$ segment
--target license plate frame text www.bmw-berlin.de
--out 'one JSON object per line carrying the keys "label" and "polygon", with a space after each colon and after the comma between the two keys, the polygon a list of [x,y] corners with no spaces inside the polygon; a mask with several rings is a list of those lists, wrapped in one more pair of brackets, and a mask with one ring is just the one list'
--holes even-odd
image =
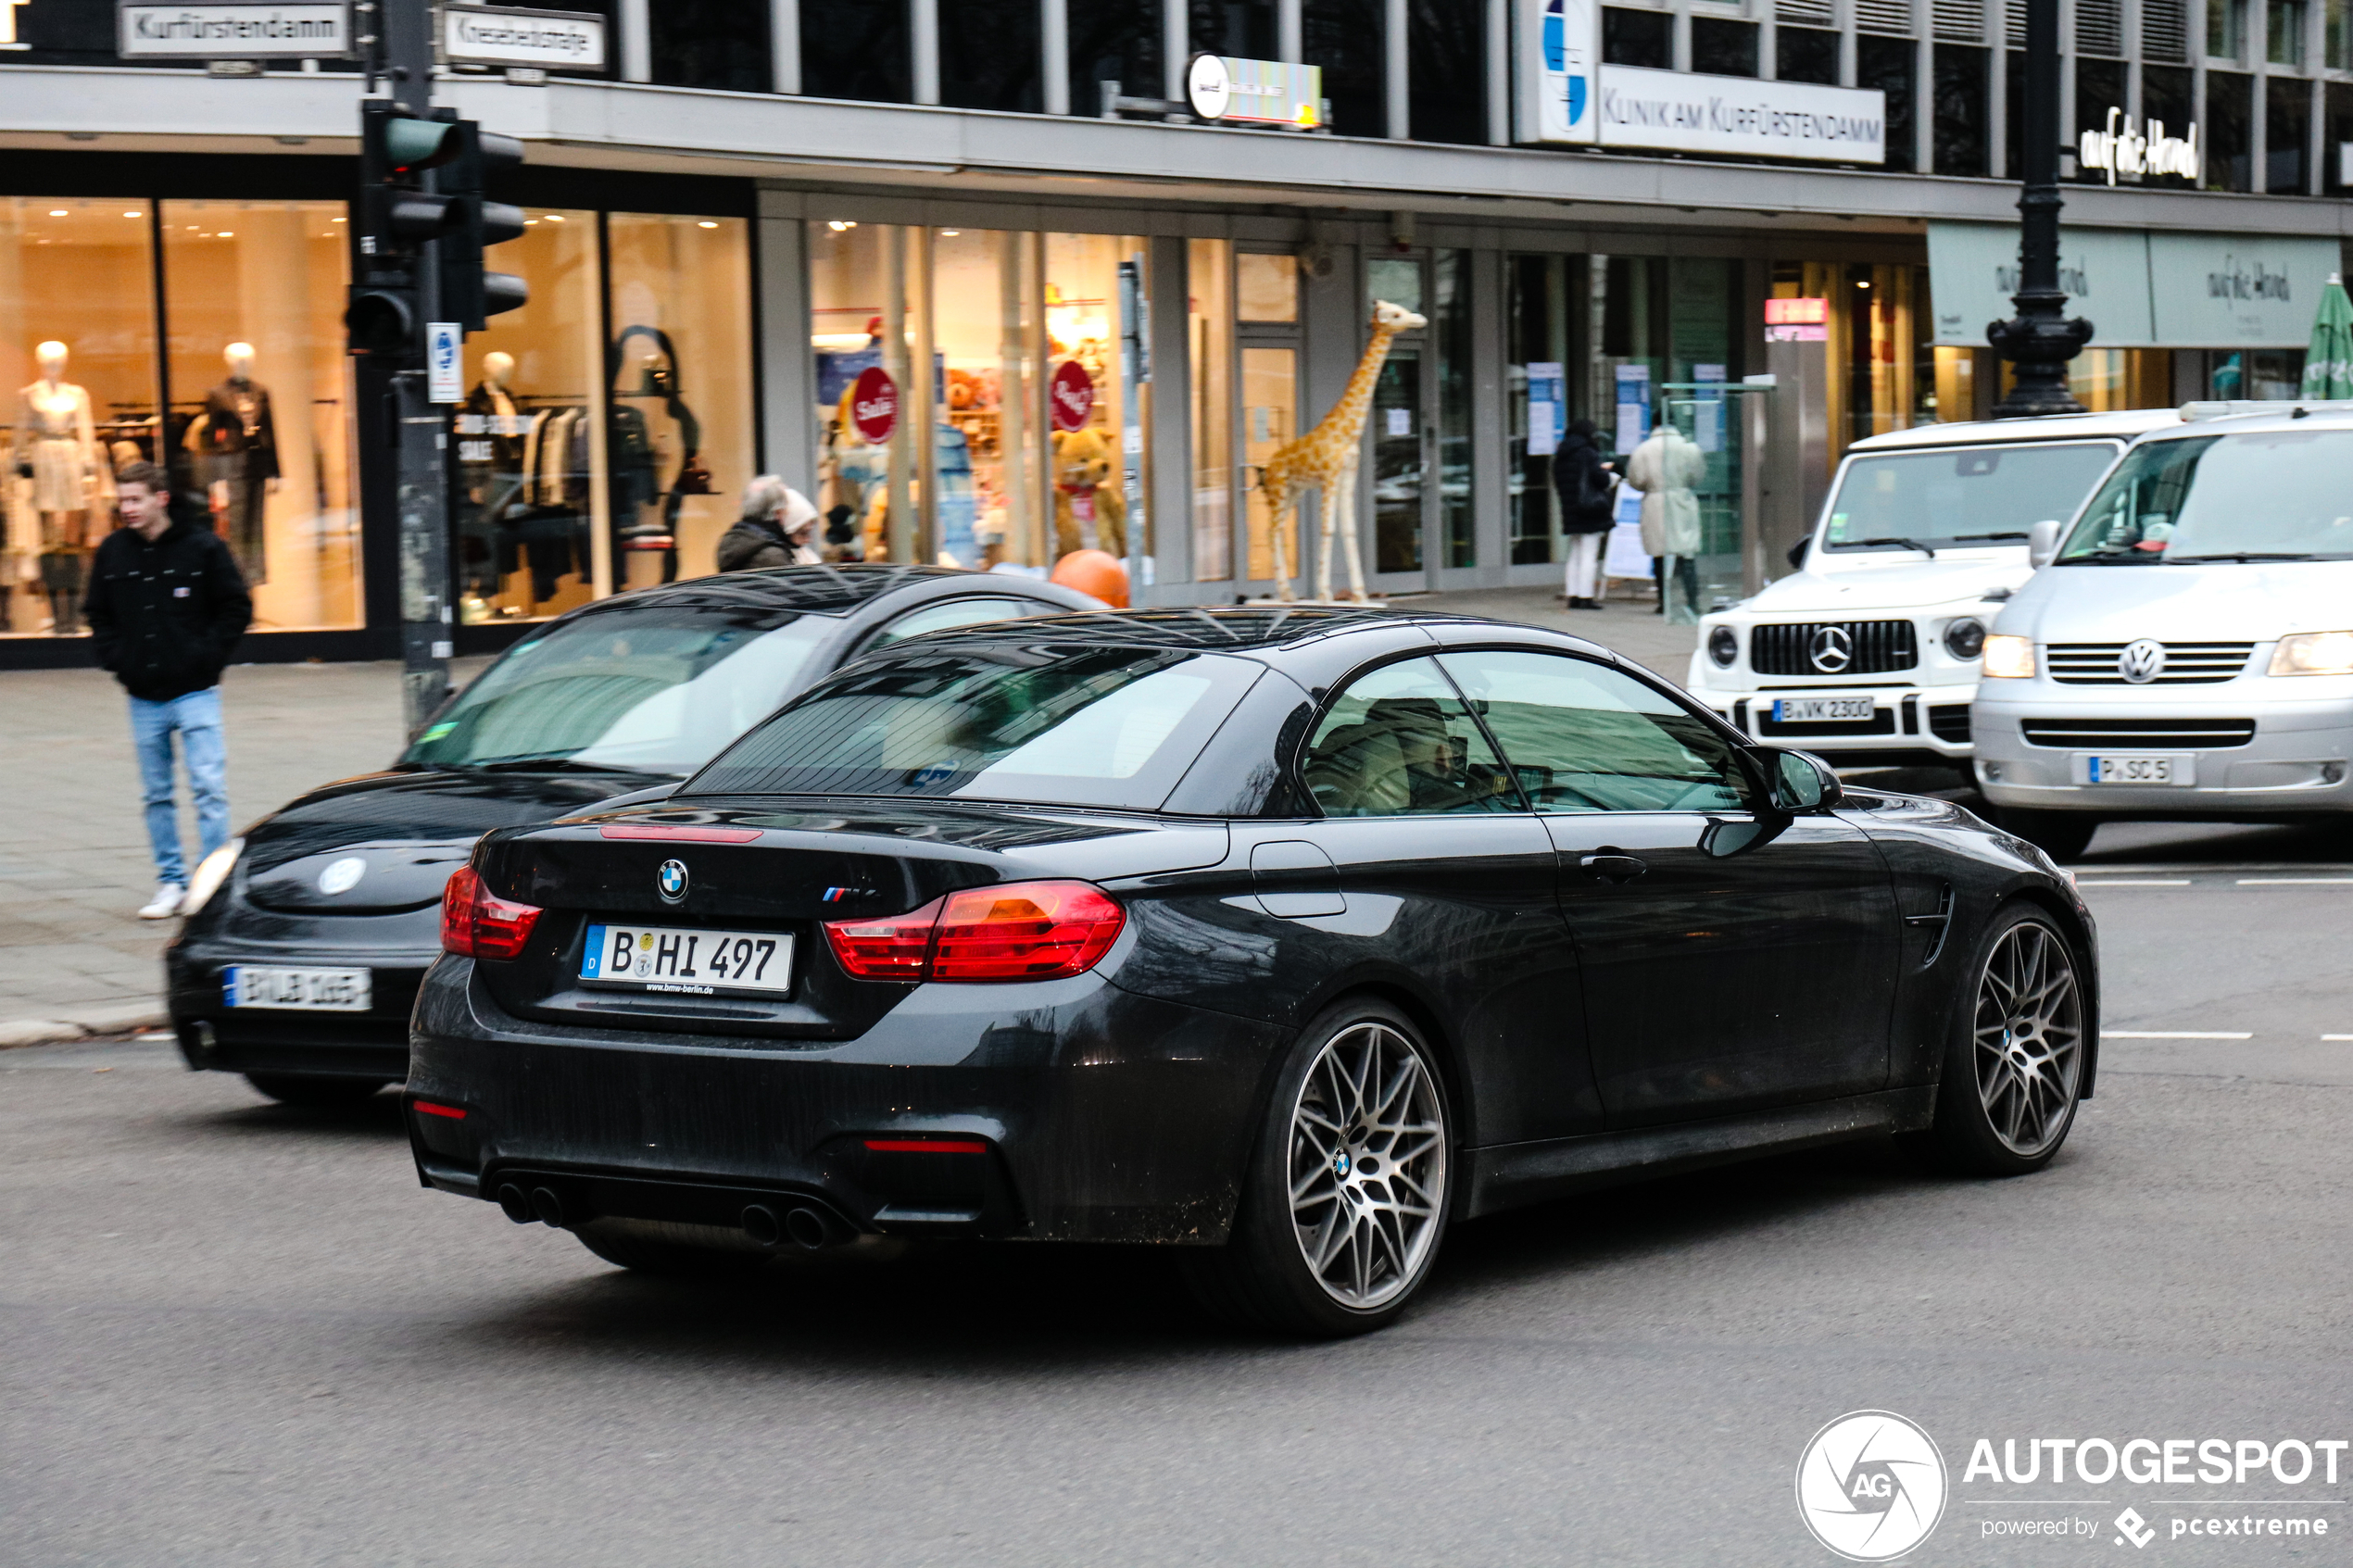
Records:
{"label": "license plate frame text www.bmw-berlin.de", "polygon": [[[791,993],[794,939],[791,934],[649,926],[615,922],[596,922],[587,926],[579,977],[583,983],[666,994],[712,995],[724,992],[782,996]],[[624,941],[631,954],[621,973],[615,971]]]}

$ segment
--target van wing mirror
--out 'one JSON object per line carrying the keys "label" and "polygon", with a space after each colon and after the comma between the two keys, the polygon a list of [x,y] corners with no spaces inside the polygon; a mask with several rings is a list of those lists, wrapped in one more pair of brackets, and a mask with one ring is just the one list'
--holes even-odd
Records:
{"label": "van wing mirror", "polygon": [[2057,554],[2062,524],[2058,520],[2044,520],[2032,524],[2029,531],[2028,543],[2031,565],[2037,570],[2050,563]]}

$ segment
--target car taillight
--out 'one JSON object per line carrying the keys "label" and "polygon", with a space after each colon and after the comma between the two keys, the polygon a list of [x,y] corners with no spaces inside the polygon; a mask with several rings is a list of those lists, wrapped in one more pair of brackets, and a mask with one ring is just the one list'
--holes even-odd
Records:
{"label": "car taillight", "polygon": [[903,916],[825,922],[826,937],[844,971],[858,978],[912,981],[988,982],[1062,978],[1084,972],[1106,955],[1125,925],[1123,906],[1089,883],[1035,881],[953,893]]}
{"label": "car taillight", "polygon": [[470,866],[454,872],[444,887],[440,940],[445,950],[459,956],[503,960],[519,957],[541,911],[539,908],[500,898],[489,893],[481,876]]}

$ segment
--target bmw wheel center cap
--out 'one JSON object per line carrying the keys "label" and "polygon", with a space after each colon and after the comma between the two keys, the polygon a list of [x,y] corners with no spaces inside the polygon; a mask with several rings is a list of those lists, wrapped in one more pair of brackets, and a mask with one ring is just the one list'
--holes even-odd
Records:
{"label": "bmw wheel center cap", "polygon": [[683,861],[673,859],[664,861],[658,870],[656,880],[658,894],[663,901],[675,904],[682,901],[686,894],[689,881],[688,869]]}

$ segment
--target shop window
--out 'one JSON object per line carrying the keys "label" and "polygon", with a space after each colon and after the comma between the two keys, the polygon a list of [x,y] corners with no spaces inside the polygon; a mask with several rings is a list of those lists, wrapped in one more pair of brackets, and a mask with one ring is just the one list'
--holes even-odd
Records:
{"label": "shop window", "polygon": [[803,94],[814,97],[902,103],[912,101],[912,59],[907,0],[799,0]]}
{"label": "shop window", "polygon": [[2347,145],[2353,143],[2353,83],[2331,82],[2325,85],[2322,176],[2326,194],[2343,196],[2348,189]]}
{"label": "shop window", "polygon": [[1235,404],[1234,367],[1233,260],[1229,241],[1196,238],[1188,242],[1188,337],[1190,381],[1191,511],[1193,577],[1200,582],[1224,581],[1232,575],[1232,544],[1235,489],[1233,410]]}
{"label": "shop window", "polygon": [[1885,94],[1885,161],[1881,167],[1891,171],[1909,171],[1915,167],[1915,90],[1918,47],[1913,40],[1864,34],[1857,38],[1857,86],[1881,89]]}
{"label": "shop window", "polygon": [[1278,57],[1278,11],[1274,0],[1187,0],[1189,36],[1193,50],[1240,58],[1271,60]]}
{"label": "shop window", "polygon": [[1418,141],[1482,145],[1488,142],[1486,0],[1408,0],[1408,69],[1410,135]]}
{"label": "shop window", "polygon": [[1069,100],[1074,113],[1089,116],[1100,111],[1102,82],[1116,82],[1125,94],[1160,97],[1164,89],[1162,67],[1162,22],[1160,6],[1131,0],[1065,0],[1070,57]]}
{"label": "shop window", "polygon": [[1986,351],[1957,346],[1937,346],[1932,349],[1933,392],[1930,395],[1923,422],[1967,422],[1976,418],[1976,393],[1980,361]]}
{"label": "shop window", "polygon": [[1442,565],[1453,570],[1476,566],[1476,533],[1472,502],[1473,447],[1471,423],[1474,348],[1471,320],[1471,252],[1459,249],[1441,249],[1433,254],[1433,308],[1430,319],[1437,349],[1439,529],[1443,549]]}
{"label": "shop window", "polygon": [[611,337],[606,361],[613,591],[715,571],[717,540],[733,523],[754,462],[749,224],[743,219],[614,213],[607,218]]}
{"label": "shop window", "polygon": [[1833,31],[1781,25],[1776,31],[1776,74],[1780,80],[1826,85],[1838,85],[1841,34]]}
{"label": "shop window", "polygon": [[[1275,451],[1298,434],[1298,352],[1293,347],[1245,346],[1240,350],[1243,464],[1247,482],[1244,492],[1249,525],[1247,575],[1252,581],[1267,582],[1275,573],[1273,508],[1256,479]],[[1302,569],[1301,517],[1296,510],[1284,523],[1285,556],[1295,574]]]}
{"label": "shop window", "polygon": [[1298,320],[1299,276],[1296,259],[1289,254],[1242,253],[1235,257],[1236,289],[1239,319],[1252,322],[1290,323]]}
{"label": "shop window", "polygon": [[2300,78],[2273,76],[2266,79],[2266,130],[2265,190],[2271,194],[2301,194],[2307,190],[2308,133],[2310,126],[2311,83]]}
{"label": "shop window", "polygon": [[1934,87],[1933,141],[1934,172],[1941,175],[1977,176],[1987,174],[1988,88],[1986,50],[1970,46],[1938,44],[1933,50]]}
{"label": "shop window", "polygon": [[[2074,125],[2062,144],[2070,148],[2080,145],[2082,132],[2106,129],[2109,108],[2122,109],[2126,104],[2126,63],[2120,60],[2080,57],[2075,62]],[[2077,178],[2087,182],[2106,183],[2106,172],[2079,169]]]}
{"label": "shop window", "polygon": [[2208,71],[2206,80],[2206,121],[2201,130],[2206,141],[2206,185],[2210,188],[2240,192],[2252,190],[2251,94],[2254,78],[2238,72]]}
{"label": "shop window", "polygon": [[1506,550],[1510,565],[1544,564],[1555,559],[1560,531],[1551,473],[1552,458],[1571,416],[1568,370],[1573,357],[1568,328],[1568,276],[1572,269],[1583,278],[1583,259],[1558,256],[1514,255],[1506,258],[1507,293],[1506,427],[1508,443]]}
{"label": "shop window", "polygon": [[452,561],[462,622],[541,619],[575,608],[613,586],[610,521],[635,509],[598,479],[609,470],[602,280],[597,214],[585,211],[528,208],[523,236],[498,248],[497,266],[525,277],[531,295],[523,307],[489,318],[487,331],[469,335],[464,349],[465,397],[454,414]]}
{"label": "shop window", "polygon": [[1038,112],[1041,107],[1038,0],[942,0],[938,11],[941,101],[951,107],[988,110]]}
{"label": "shop window", "polygon": [[1603,10],[1603,54],[1604,63],[1659,69],[1673,68],[1673,18],[1667,13],[1605,6]]}
{"label": "shop window", "polygon": [[[89,556],[113,524],[114,469],[126,461],[169,458],[169,433],[158,426],[159,376],[155,340],[154,217],[144,201],[0,197],[0,390],[10,422],[0,487],[5,502],[5,533],[0,533],[0,635],[78,633]],[[211,380],[220,379],[217,344]]]}
{"label": "shop window", "polygon": [[1692,69],[1697,73],[1754,78],[1758,72],[1759,29],[1755,23],[1714,18],[1695,17],[1692,23]]}
{"label": "shop window", "polygon": [[731,0],[661,0],[648,6],[652,81],[664,85],[761,93],[772,91],[770,7]]}
{"label": "shop window", "polygon": [[355,501],[351,376],[342,320],[349,240],[344,203],[166,201],[160,210],[170,405],[163,433],[176,491],[189,495],[229,546],[253,591],[256,631],[354,628],[361,625],[359,514]]}
{"label": "shop window", "polygon": [[2218,351],[2208,354],[2208,396],[2217,399],[2289,400],[2299,397],[2305,351],[2301,349]]}
{"label": "shop window", "polygon": [[1381,0],[1302,0],[1304,62],[1321,68],[1324,93],[1330,104],[1332,127],[1339,135],[1380,137],[1387,134],[1385,69],[1386,6]]}

